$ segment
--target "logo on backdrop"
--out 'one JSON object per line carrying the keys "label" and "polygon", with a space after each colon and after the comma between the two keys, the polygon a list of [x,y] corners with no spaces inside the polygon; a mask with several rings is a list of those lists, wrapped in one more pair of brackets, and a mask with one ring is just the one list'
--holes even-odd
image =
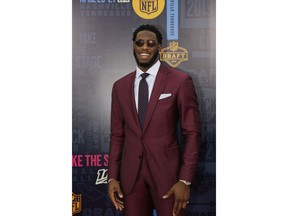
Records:
{"label": "logo on backdrop", "polygon": [[72,191],[72,215],[76,214],[77,213],[81,212],[82,208],[82,195],[80,194],[74,194]]}
{"label": "logo on backdrop", "polygon": [[153,19],[159,16],[162,12],[165,6],[165,0],[133,0],[132,3],[133,8],[136,14],[140,17],[144,19]]}
{"label": "logo on backdrop", "polygon": [[188,53],[187,49],[180,47],[176,41],[173,41],[169,43],[169,47],[163,48],[160,53],[160,60],[163,61],[167,62],[169,65],[175,68],[176,67],[183,61],[187,61],[188,59]]}
{"label": "logo on backdrop", "polygon": [[108,169],[99,169],[97,172],[97,178],[95,184],[96,185],[103,184],[107,184],[108,173]]}

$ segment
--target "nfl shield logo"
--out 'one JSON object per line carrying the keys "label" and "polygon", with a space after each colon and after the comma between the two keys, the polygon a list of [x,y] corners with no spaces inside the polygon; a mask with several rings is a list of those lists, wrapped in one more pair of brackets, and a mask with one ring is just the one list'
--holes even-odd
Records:
{"label": "nfl shield logo", "polygon": [[73,215],[77,213],[81,212],[82,206],[82,198],[81,194],[77,195],[79,194],[74,194],[72,191],[72,215]]}
{"label": "nfl shield logo", "polygon": [[144,13],[147,13],[148,15],[157,11],[158,11],[158,0],[140,0],[140,11]]}

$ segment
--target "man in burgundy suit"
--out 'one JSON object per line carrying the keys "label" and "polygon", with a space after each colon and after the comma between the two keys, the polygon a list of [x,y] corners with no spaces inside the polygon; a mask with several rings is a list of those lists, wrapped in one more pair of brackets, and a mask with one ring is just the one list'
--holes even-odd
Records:
{"label": "man in burgundy suit", "polygon": [[[200,138],[200,122],[197,98],[192,79],[188,74],[179,71],[159,61],[159,52],[161,51],[162,35],[156,27],[151,25],[142,25],[136,29],[133,35],[133,46],[134,56],[137,63],[136,71],[125,76],[114,83],[112,93],[110,150],[108,176],[108,194],[116,209],[123,211],[125,216],[152,216],[154,207],[158,216],[183,215],[190,197],[190,185],[193,181],[195,174],[199,152]],[[184,149],[180,152],[177,136],[177,127],[179,120],[181,124],[181,129],[184,142]]]}

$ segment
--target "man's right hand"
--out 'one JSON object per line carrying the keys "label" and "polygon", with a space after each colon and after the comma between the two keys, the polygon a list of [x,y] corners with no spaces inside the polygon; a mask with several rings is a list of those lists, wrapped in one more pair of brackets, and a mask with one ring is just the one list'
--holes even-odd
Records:
{"label": "man's right hand", "polygon": [[111,200],[116,209],[120,210],[121,212],[124,207],[123,196],[123,194],[121,190],[119,182],[116,180],[112,179],[108,184],[108,193],[109,197]]}

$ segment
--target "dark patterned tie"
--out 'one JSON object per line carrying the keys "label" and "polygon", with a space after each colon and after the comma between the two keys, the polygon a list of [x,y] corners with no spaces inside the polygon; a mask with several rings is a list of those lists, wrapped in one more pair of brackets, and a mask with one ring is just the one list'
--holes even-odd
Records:
{"label": "dark patterned tie", "polygon": [[144,122],[147,110],[148,104],[148,85],[146,79],[149,75],[148,73],[144,73],[140,75],[142,76],[142,78],[139,85],[138,102],[138,112],[139,120],[142,128],[142,130],[144,126]]}

